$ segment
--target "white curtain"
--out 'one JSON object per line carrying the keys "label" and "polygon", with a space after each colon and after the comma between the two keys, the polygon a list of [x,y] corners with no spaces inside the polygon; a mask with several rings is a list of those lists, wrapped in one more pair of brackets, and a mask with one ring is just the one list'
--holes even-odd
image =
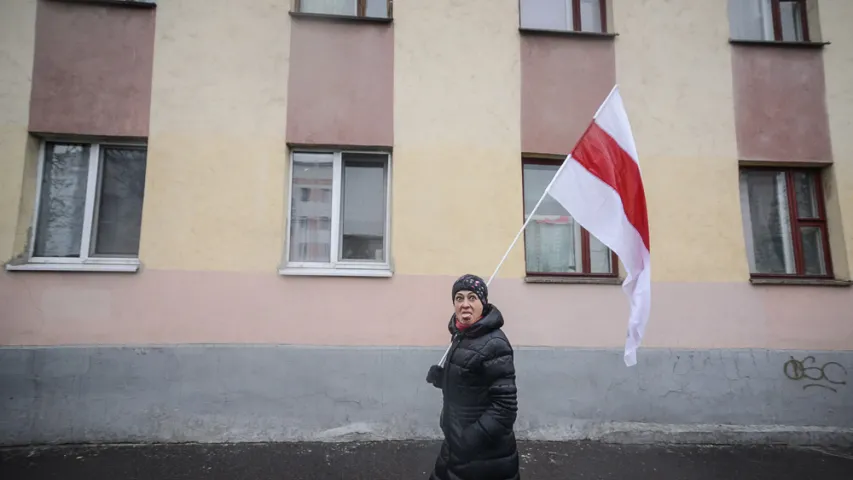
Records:
{"label": "white curtain", "polygon": [[775,178],[775,187],[776,203],[778,211],[776,213],[782,244],[783,260],[786,273],[796,273],[796,268],[794,262],[793,241],[792,230],[790,220],[790,213],[788,200],[786,176],[784,173],[778,173]]}
{"label": "white curtain", "polygon": [[81,245],[88,177],[89,157],[89,148],[84,146],[49,144],[44,162],[34,253],[35,257],[80,257]]}
{"label": "white curtain", "polygon": [[794,274],[796,270],[785,173],[781,172],[752,171],[741,173],[741,199],[745,233],[751,272],[766,274]]}
{"label": "white curtain", "polygon": [[755,254],[753,224],[751,213],[751,204],[749,190],[748,173],[741,172],[740,177],[739,186],[742,221],[747,257],[750,272],[757,273]]}
{"label": "white curtain", "polygon": [[567,223],[548,223],[549,216],[535,215],[533,220],[527,225],[525,242],[526,250],[527,271],[534,273],[567,273],[580,271],[579,253],[580,243],[579,228],[575,222],[571,220]]}
{"label": "white curtain", "polygon": [[290,243],[289,262],[315,262],[326,263],[331,261],[331,229],[333,174],[333,160],[331,155],[321,154],[294,154],[291,191],[290,234]]}
{"label": "white curtain", "polygon": [[610,250],[594,236],[590,233],[589,237],[590,243],[590,263],[591,273],[612,273],[612,256]]}

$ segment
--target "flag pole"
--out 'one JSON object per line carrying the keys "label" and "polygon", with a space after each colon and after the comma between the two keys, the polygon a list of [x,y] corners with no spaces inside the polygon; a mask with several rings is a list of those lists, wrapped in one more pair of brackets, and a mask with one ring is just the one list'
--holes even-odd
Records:
{"label": "flag pole", "polygon": [[[514,247],[535,213],[548,194],[548,192],[561,171],[567,162],[568,156],[561,165],[558,170],[552,178],[542,195],[528,216],[509,247],[506,251],[493,273],[486,283],[488,287],[494,278],[495,278],[501,267]],[[443,366],[452,346],[452,339],[438,364],[439,366]]]}
{"label": "flag pole", "polygon": [[[535,213],[547,195],[550,189],[571,156],[571,152],[566,158],[552,178],[542,195],[530,213],[508,249],[507,250],[492,275],[487,282],[487,287],[495,277],[511,251],[526,228]],[[605,99],[600,105],[593,117],[593,122],[598,116],[603,108],[618,89],[618,84],[615,84]],[[573,147],[572,153],[575,151]],[[593,125],[591,121],[590,126]]]}
{"label": "flag pole", "polygon": [[[494,271],[486,283],[489,286],[498,273],[503,264],[514,247],[535,213],[548,194],[551,187],[568,161],[570,154],[563,162],[551,180],[533,209],[528,216]],[[615,84],[605,99],[601,104],[593,116],[593,121],[597,118],[601,111],[608,101],[618,89],[618,84]],[[445,351],[438,364],[439,366],[443,367],[452,346],[452,339],[450,344]]]}
{"label": "flag pole", "polygon": [[545,189],[542,195],[530,213],[502,258],[486,284],[488,286],[496,276],[504,262],[505,262],[509,254],[516,244],[522,234],[545,198],[547,196],[550,189],[564,167],[568,158],[568,156],[561,165]]}

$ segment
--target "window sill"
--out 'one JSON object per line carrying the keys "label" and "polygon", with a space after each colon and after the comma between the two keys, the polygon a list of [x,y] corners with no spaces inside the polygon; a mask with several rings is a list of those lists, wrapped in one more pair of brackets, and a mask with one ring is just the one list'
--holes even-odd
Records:
{"label": "window sill", "polygon": [[754,46],[764,46],[788,48],[820,49],[827,45],[830,45],[830,42],[805,42],[783,41],[755,40],[733,39],[729,39],[729,43],[733,45]]}
{"label": "window sill", "polygon": [[11,264],[6,264],[6,270],[10,272],[91,272],[114,273],[135,273],[139,271],[141,265],[138,260],[125,260],[123,261],[118,261],[99,263],[92,262],[86,263],[28,263],[15,265]]}
{"label": "window sill", "polygon": [[750,279],[751,285],[764,286],[812,286],[835,287],[848,287],[853,286],[853,281],[846,280],[802,278],[767,278],[755,277]]}
{"label": "window sill", "polygon": [[393,22],[393,17],[378,17],[356,16],[331,14],[309,13],[289,11],[290,17],[309,20],[332,21],[345,21],[357,23],[389,24]]}
{"label": "window sill", "polygon": [[330,269],[320,268],[287,267],[279,269],[278,273],[282,276],[303,276],[326,277],[354,277],[377,278],[389,278],[393,276],[393,272],[389,269],[349,268]]}
{"label": "window sill", "polygon": [[543,276],[529,275],[524,278],[525,283],[542,284],[571,284],[594,285],[622,285],[623,279],[616,277],[596,277],[574,276]]}
{"label": "window sill", "polygon": [[590,32],[570,30],[558,30],[542,29],[527,27],[519,27],[519,32],[523,35],[536,35],[559,36],[571,37],[598,40],[613,40],[619,33],[608,33]]}
{"label": "window sill", "polygon": [[60,0],[69,3],[78,3],[101,4],[107,4],[122,5],[134,7],[142,7],[151,8],[156,7],[156,0]]}

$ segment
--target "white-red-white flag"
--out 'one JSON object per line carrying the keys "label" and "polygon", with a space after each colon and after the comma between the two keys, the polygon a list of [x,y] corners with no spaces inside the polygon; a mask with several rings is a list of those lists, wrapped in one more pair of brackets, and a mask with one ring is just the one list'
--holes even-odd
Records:
{"label": "white-red-white flag", "polygon": [[636,365],[636,351],[641,342],[650,313],[650,247],[647,209],[637,152],[629,121],[617,85],[598,110],[592,122],[558,172],[546,191],[573,216],[578,223],[618,255],[628,274],[623,284],[623,291],[629,296],[631,309],[625,347],[624,360],[627,366]]}

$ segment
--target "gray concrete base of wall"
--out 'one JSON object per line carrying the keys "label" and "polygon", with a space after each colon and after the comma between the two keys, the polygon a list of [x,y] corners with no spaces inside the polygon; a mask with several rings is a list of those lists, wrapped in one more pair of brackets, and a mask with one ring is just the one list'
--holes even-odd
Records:
{"label": "gray concrete base of wall", "polygon": [[[441,393],[423,381],[427,370],[441,355],[442,349],[410,348],[359,348],[229,345],[197,345],[158,347],[0,347],[0,444],[199,442],[254,442],[410,440],[439,438],[438,417]],[[625,368],[620,350],[556,348],[519,348],[516,355],[519,392],[518,436],[534,440],[594,440],[624,443],[700,443],[704,444],[771,443],[806,445],[853,445],[853,385],[848,384],[847,371],[853,371],[853,352],[641,349],[638,366]]]}

